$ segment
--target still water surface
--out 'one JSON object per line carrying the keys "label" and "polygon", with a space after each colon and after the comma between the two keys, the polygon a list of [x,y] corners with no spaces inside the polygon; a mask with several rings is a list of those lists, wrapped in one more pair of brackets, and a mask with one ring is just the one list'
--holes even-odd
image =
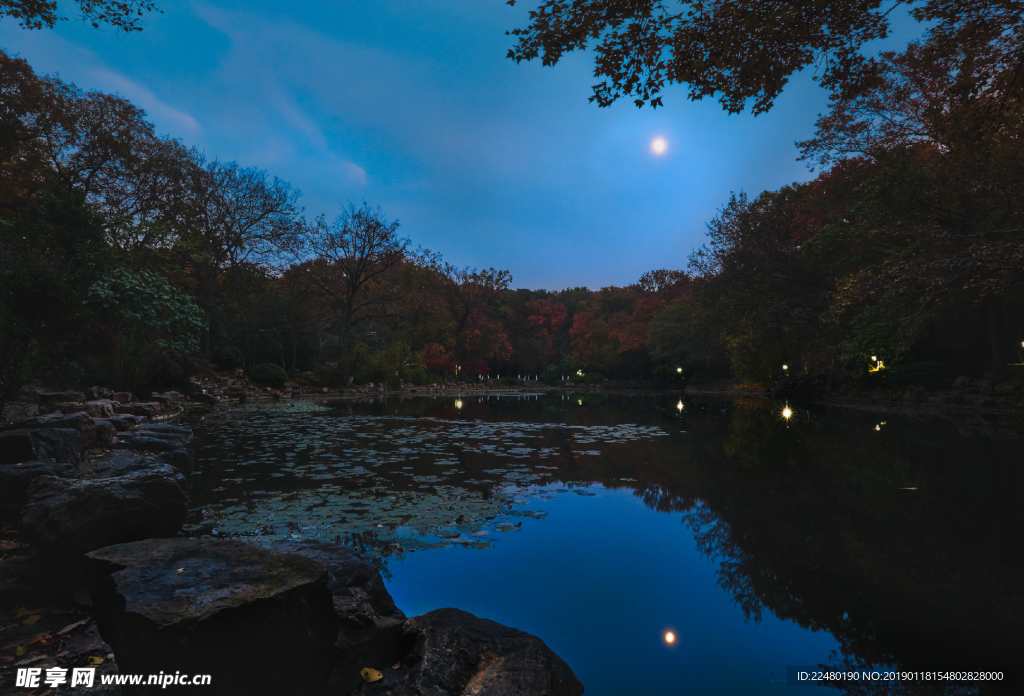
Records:
{"label": "still water surface", "polygon": [[[192,482],[191,535],[317,538],[353,545],[380,559],[394,600],[409,616],[450,605],[535,633],[568,662],[591,695],[825,693],[819,688],[786,686],[787,667],[826,664],[852,667],[1019,668],[1024,649],[1024,447],[1015,421],[975,415],[952,418],[833,408],[797,408],[787,421],[772,401],[542,395],[392,399],[329,410],[307,400],[213,410],[191,416],[200,466]],[[975,689],[929,686],[899,693],[976,693]],[[888,687],[850,693],[897,693]]]}

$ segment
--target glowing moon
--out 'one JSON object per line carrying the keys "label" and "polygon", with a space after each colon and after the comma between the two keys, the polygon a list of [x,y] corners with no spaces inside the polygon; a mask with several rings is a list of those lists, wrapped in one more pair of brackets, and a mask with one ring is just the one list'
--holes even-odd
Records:
{"label": "glowing moon", "polygon": [[676,639],[674,632],[670,631],[666,631],[664,634],[664,641],[670,645],[674,643]]}
{"label": "glowing moon", "polygon": [[667,147],[667,143],[665,139],[661,137],[657,137],[651,141],[651,150],[654,154],[661,155],[666,151]]}

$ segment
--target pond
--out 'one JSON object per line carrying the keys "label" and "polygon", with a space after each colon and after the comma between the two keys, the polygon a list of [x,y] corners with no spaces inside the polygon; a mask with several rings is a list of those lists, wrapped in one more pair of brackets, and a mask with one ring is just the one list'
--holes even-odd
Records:
{"label": "pond", "polygon": [[[770,400],[539,394],[378,400],[329,410],[309,400],[228,407],[190,414],[199,466],[192,480],[190,535],[316,538],[347,543],[378,559],[397,604],[410,616],[450,605],[536,634],[569,663],[590,695],[764,694],[812,688],[786,685],[793,667],[980,669],[1020,670],[1024,643],[1024,451],[1020,423],[1008,417],[972,415],[945,416],[827,407],[788,407]],[[898,691],[885,685],[846,684],[831,690],[855,693],[979,693],[973,686],[931,683]]]}

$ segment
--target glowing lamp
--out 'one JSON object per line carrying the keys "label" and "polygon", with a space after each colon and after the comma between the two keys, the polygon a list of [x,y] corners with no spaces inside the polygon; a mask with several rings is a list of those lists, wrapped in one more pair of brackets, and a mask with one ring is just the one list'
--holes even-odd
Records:
{"label": "glowing lamp", "polygon": [[463,403],[461,400],[457,400],[455,403],[455,405],[457,409],[461,409],[463,407]]}
{"label": "glowing lamp", "polygon": [[680,411],[683,411],[684,407],[684,405],[682,401],[680,400],[677,405],[677,409]]}
{"label": "glowing lamp", "polygon": [[677,367],[677,373],[681,373],[682,372],[682,368],[681,367]]}
{"label": "glowing lamp", "polygon": [[785,371],[789,370],[788,369],[788,365],[784,364],[783,366],[782,364],[782,369]]}
{"label": "glowing lamp", "polygon": [[791,409],[787,406],[786,406],[782,412],[782,415],[784,419],[788,420],[792,417],[793,413]]}

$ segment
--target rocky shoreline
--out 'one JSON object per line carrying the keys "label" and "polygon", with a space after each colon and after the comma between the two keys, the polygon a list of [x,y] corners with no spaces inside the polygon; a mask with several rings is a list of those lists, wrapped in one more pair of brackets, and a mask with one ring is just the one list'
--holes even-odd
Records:
{"label": "rocky shoreline", "polygon": [[[19,420],[0,424],[0,666],[0,694],[73,694],[68,677],[73,668],[92,667],[99,674],[209,674],[216,694],[374,695],[453,694],[577,696],[584,688],[569,667],[537,637],[455,609],[442,609],[409,619],[395,605],[376,566],[343,545],[310,541],[186,539],[179,537],[187,509],[188,478],[195,466],[191,428],[159,422],[182,413],[182,399],[175,393],[155,395],[146,403],[96,388],[93,393],[41,392],[40,404],[55,409],[50,414],[27,413]],[[146,694],[188,692],[192,685],[99,686],[93,694]],[[36,684],[15,686],[18,669],[38,670]],[[46,674],[63,674],[65,682],[46,684]]]}

